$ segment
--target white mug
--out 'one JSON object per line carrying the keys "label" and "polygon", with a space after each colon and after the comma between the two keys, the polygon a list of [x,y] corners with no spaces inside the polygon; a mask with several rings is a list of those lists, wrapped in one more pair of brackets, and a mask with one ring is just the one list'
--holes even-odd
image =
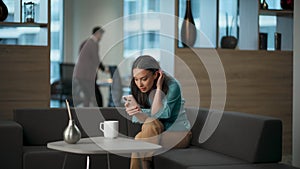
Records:
{"label": "white mug", "polygon": [[119,122],[117,121],[103,121],[105,122],[101,122],[100,125],[100,130],[104,133],[104,137],[107,138],[114,138],[118,137],[119,126]]}

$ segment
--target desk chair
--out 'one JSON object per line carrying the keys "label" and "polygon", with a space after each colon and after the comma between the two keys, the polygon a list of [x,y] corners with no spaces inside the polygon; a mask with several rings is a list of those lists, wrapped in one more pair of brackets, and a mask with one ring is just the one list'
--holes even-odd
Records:
{"label": "desk chair", "polygon": [[56,81],[51,84],[51,100],[58,100],[61,106],[65,99],[68,99],[70,103],[70,105],[73,105],[72,98],[72,81],[73,73],[75,65],[74,63],[60,63],[60,79]]}
{"label": "desk chair", "polygon": [[122,107],[123,105],[121,103],[121,98],[123,94],[122,85],[122,83],[119,71],[118,70],[117,66],[113,65],[112,65],[110,66],[109,67],[110,75],[113,81],[112,85],[110,87],[109,98],[108,107]]}

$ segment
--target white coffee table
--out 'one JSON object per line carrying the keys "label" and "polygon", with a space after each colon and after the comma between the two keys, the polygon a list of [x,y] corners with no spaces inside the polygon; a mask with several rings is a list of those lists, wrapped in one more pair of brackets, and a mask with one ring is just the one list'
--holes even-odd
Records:
{"label": "white coffee table", "polygon": [[[87,156],[87,163],[86,165],[87,169],[89,168],[89,155],[96,154],[105,154],[107,155],[108,167],[110,169],[110,165],[109,156],[110,153],[117,154],[127,154],[136,152],[137,153],[148,152],[152,152],[158,150],[162,148],[162,146],[142,141],[138,141],[133,139],[123,138],[119,137],[114,139],[110,139],[102,137],[93,137],[89,138],[86,138],[82,139],[76,144],[69,144],[63,141],[51,142],[47,144],[47,148],[69,153],[82,154]],[[65,156],[64,165],[65,165],[66,158]]]}

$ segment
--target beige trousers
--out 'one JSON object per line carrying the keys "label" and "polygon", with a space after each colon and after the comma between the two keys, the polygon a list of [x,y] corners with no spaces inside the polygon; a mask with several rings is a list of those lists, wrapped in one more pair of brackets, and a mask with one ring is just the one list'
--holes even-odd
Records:
{"label": "beige trousers", "polygon": [[[143,125],[141,130],[135,137],[136,140],[140,140],[145,141],[156,144],[160,144],[161,145],[165,148],[184,148],[188,147],[189,144],[192,136],[190,131],[178,132],[162,132],[164,131],[164,127],[162,123],[158,120],[153,118],[147,118]],[[150,153],[132,153],[130,168],[131,169],[147,169],[151,168],[152,161],[152,157],[153,153],[149,152]]]}

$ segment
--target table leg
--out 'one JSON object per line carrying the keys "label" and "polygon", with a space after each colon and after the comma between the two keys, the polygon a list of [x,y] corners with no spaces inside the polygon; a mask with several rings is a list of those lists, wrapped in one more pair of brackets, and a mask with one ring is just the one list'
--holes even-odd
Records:
{"label": "table leg", "polygon": [[[90,163],[90,159],[89,155],[87,155],[86,160],[86,169],[89,169]],[[63,165],[62,169],[65,169],[66,165],[67,157],[68,153],[65,153],[64,162],[63,160]]]}
{"label": "table leg", "polygon": [[87,155],[86,160],[86,169],[89,169],[90,162],[90,158],[89,155]]}
{"label": "table leg", "polygon": [[110,159],[109,152],[107,152],[107,161],[108,169],[111,169],[110,163]]}
{"label": "table leg", "polygon": [[68,153],[65,153],[65,155],[63,163],[62,169],[65,169],[66,161],[67,161],[67,157]]}

